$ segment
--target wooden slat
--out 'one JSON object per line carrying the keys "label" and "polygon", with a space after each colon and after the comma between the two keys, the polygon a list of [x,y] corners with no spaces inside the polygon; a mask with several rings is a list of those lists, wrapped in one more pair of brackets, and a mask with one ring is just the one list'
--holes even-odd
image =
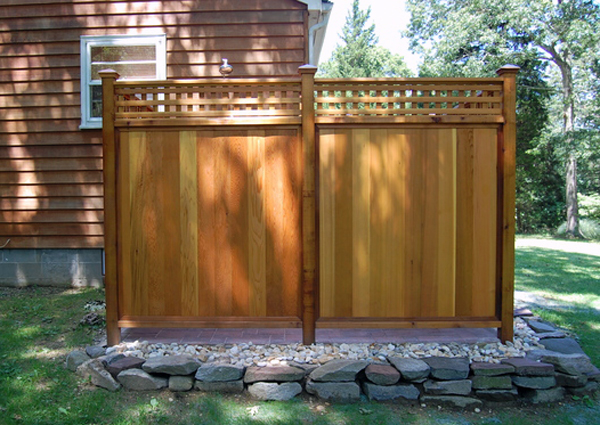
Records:
{"label": "wooden slat", "polygon": [[102,159],[94,158],[45,158],[23,159],[0,159],[0,172],[9,171],[18,171],[22,172],[33,171],[66,171],[70,170],[74,171],[97,170],[102,170]]}
{"label": "wooden slat", "polygon": [[59,248],[63,249],[68,248],[102,248],[104,245],[104,238],[101,236],[90,236],[82,235],[76,236],[72,235],[66,236],[33,236],[29,235],[25,236],[12,236],[8,237],[0,235],[0,241],[3,245],[7,239],[11,239],[8,246],[7,244],[7,248],[31,248],[42,249]]}
{"label": "wooden slat", "polygon": [[26,223],[31,223],[34,218],[35,223],[103,223],[104,219],[104,213],[102,209],[97,210],[88,210],[84,211],[78,210],[36,210],[14,211],[0,211],[0,223],[13,223],[17,224]]}
{"label": "wooden slat", "polygon": [[102,236],[104,228],[102,224],[74,223],[52,223],[51,227],[42,223],[0,224],[0,235],[37,236],[78,236],[82,235],[91,236]]}
{"label": "wooden slat", "polygon": [[486,318],[458,317],[451,319],[439,318],[441,319],[416,317],[412,318],[391,318],[387,319],[371,318],[355,318],[351,319],[345,318],[322,318],[317,321],[317,328],[322,328],[371,329],[382,328],[380,329],[411,328],[421,329],[440,328],[496,328],[500,326],[501,322],[494,318]]}
{"label": "wooden slat", "polygon": [[88,184],[82,185],[71,184],[61,185],[6,185],[0,183],[0,197],[5,198],[34,198],[57,197],[99,197],[103,196],[103,188],[101,184],[91,185]]}
{"label": "wooden slat", "polygon": [[63,184],[69,184],[102,183],[103,179],[101,170],[87,171],[89,170],[81,170],[74,173],[70,171],[24,171],[26,172],[16,171],[0,172],[0,180],[1,184],[10,185]]}
{"label": "wooden slat", "polygon": [[263,318],[219,316],[209,318],[197,317],[165,316],[128,316],[121,317],[117,324],[121,327],[180,328],[297,328],[301,327],[301,320],[297,317],[275,317]]}
{"label": "wooden slat", "polygon": [[25,211],[48,210],[63,210],[67,209],[84,210],[95,210],[103,208],[103,197],[88,197],[84,198],[78,197],[66,197],[64,198],[4,198],[0,199],[0,210],[5,211]]}

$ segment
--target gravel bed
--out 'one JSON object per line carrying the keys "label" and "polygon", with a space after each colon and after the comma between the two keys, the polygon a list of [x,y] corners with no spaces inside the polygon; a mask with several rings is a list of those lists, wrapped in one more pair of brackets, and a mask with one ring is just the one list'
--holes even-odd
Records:
{"label": "gravel bed", "polygon": [[542,348],[534,331],[521,318],[516,318],[514,324],[515,333],[514,342],[469,344],[455,343],[414,343],[388,344],[374,343],[328,344],[320,343],[309,345],[297,344],[272,344],[256,345],[251,343],[206,345],[180,344],[175,343],[167,344],[151,344],[145,341],[124,343],[108,348],[107,354],[118,353],[147,359],[159,356],[167,356],[187,354],[197,358],[203,362],[217,362],[242,366],[307,365],[319,365],[334,359],[363,359],[375,362],[386,362],[388,356],[411,358],[415,359],[435,356],[444,357],[468,357],[471,361],[499,363],[501,359],[515,357],[524,357],[527,351]]}

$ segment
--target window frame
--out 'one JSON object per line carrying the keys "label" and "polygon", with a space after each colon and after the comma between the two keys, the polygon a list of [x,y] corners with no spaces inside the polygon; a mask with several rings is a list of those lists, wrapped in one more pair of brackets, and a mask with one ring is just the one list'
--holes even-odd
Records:
{"label": "window frame", "polygon": [[[166,34],[137,34],[133,35],[114,35],[92,36],[80,36],[80,42],[81,76],[81,121],[80,129],[98,129],[102,128],[102,117],[92,117],[91,99],[92,95],[92,86],[101,86],[101,82],[97,80],[92,80],[91,74],[92,70],[91,53],[92,47],[105,46],[155,46],[156,50],[156,77],[148,80],[165,80],[167,75],[166,68]],[[107,68],[110,68],[110,64],[107,64]]]}

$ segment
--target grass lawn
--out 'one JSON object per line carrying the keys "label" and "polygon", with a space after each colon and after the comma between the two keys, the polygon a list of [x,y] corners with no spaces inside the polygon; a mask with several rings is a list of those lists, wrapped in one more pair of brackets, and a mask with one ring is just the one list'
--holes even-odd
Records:
{"label": "grass lawn", "polygon": [[[176,394],[165,391],[158,393],[110,392],[95,388],[63,367],[64,358],[70,350],[92,344],[99,330],[78,323],[86,313],[84,306],[86,302],[103,298],[103,291],[91,289],[80,291],[41,288],[15,289],[0,288],[0,424],[182,424],[386,424],[585,424],[600,423],[600,403],[568,400],[563,403],[550,406],[521,406],[483,409],[481,413],[456,411],[407,404],[362,402],[350,405],[331,405],[306,397],[290,402],[256,402],[244,396],[224,397],[193,392]],[[575,308],[558,311],[539,311],[541,315],[578,333],[587,352],[598,363],[600,319],[594,307],[600,298],[599,251],[597,246],[577,242],[580,249],[562,247],[559,251],[534,243],[535,239],[527,239],[528,244],[520,244],[517,253],[517,289],[526,290],[572,303]],[[579,252],[592,247],[591,254]]]}

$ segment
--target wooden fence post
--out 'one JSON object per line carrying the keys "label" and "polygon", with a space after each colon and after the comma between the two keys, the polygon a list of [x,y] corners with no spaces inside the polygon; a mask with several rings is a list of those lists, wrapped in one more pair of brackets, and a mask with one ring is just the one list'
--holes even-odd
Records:
{"label": "wooden fence post", "polygon": [[107,342],[109,346],[119,344],[121,337],[118,322],[118,287],[117,254],[117,222],[116,199],[116,155],[114,117],[115,113],[114,90],[114,85],[119,76],[115,70],[106,70],[99,73],[102,80],[102,95],[103,103],[102,107],[103,125],[102,129],[103,139],[103,168],[104,190],[104,238],[105,260],[106,325],[107,335]]}
{"label": "wooden fence post", "polygon": [[317,68],[310,65],[304,65],[298,69],[301,76],[302,134],[303,168],[302,204],[302,249],[303,265],[302,288],[302,322],[303,344],[311,344],[315,342],[316,310],[317,243],[316,238],[316,202],[315,198],[316,164],[315,118],[314,95],[314,78]]}
{"label": "wooden fence post", "polygon": [[501,215],[502,219],[501,242],[500,280],[501,290],[500,311],[501,327],[498,335],[502,342],[513,340],[514,306],[514,277],[515,255],[514,247],[515,241],[515,199],[516,183],[515,176],[516,146],[516,76],[520,68],[513,65],[506,65],[497,71],[498,75],[503,78],[503,109],[504,123],[501,135],[501,151],[500,164],[502,195]]}

